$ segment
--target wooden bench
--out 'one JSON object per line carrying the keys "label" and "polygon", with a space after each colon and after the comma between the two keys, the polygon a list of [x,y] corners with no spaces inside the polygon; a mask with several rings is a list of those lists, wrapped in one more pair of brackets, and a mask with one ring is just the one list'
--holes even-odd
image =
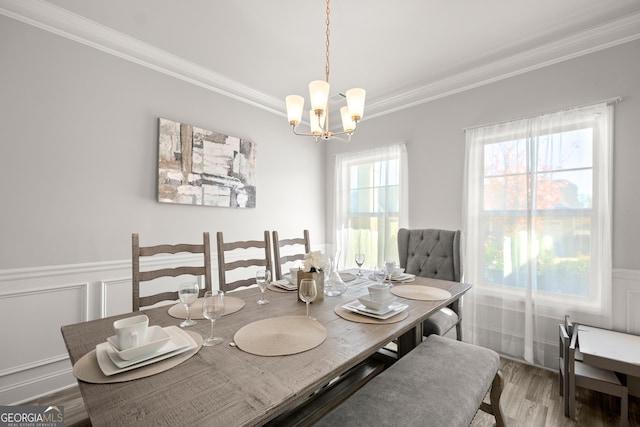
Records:
{"label": "wooden bench", "polygon": [[[377,376],[319,421],[318,426],[384,426],[388,425],[407,426],[452,426],[469,427],[478,409],[494,415],[497,427],[505,426],[505,418],[500,405],[500,398],[503,386],[503,378],[499,369],[500,361],[497,352],[485,348],[435,335],[431,335],[413,350],[386,370]],[[490,389],[490,405],[482,401]]]}

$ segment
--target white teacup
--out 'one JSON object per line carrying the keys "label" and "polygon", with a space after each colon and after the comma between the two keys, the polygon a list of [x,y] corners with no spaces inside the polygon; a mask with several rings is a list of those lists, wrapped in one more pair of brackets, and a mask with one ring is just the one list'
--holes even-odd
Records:
{"label": "white teacup", "polygon": [[145,315],[139,315],[118,320],[113,323],[116,334],[118,346],[120,351],[139,346],[145,343],[148,328],[149,318]]}
{"label": "white teacup", "polygon": [[391,277],[394,278],[400,277],[404,272],[404,268],[396,267],[391,274]]}
{"label": "white teacup", "polygon": [[371,299],[377,301],[386,301],[392,298],[388,285],[372,285],[368,287],[369,294]]}

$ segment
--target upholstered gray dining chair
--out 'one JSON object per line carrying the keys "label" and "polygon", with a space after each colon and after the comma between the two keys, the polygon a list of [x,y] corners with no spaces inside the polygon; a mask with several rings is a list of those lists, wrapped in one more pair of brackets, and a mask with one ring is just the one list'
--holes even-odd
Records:
{"label": "upholstered gray dining chair", "polygon": [[[461,230],[454,231],[434,229],[415,229],[411,230],[402,228],[398,233],[398,246],[400,267],[405,268],[405,272],[418,276],[460,282],[462,270],[461,253],[460,248]],[[462,301],[459,299],[430,317],[423,322],[423,334],[427,336],[433,334],[444,336],[455,326],[457,340],[462,341],[461,320],[462,322],[461,307]]]}

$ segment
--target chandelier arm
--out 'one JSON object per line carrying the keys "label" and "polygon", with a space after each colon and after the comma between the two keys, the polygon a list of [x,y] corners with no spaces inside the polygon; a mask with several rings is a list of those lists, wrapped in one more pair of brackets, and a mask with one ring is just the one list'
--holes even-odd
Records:
{"label": "chandelier arm", "polygon": [[312,133],[303,132],[299,132],[296,130],[297,126],[298,125],[292,125],[292,129],[294,134],[300,136],[318,136]]}

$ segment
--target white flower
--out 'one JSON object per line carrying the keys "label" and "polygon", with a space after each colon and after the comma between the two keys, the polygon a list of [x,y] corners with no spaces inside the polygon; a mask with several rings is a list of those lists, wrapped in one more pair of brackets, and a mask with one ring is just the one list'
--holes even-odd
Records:
{"label": "white flower", "polygon": [[318,271],[323,270],[326,265],[326,260],[321,251],[312,251],[312,252],[305,254],[304,267],[304,272],[309,272],[313,270]]}

